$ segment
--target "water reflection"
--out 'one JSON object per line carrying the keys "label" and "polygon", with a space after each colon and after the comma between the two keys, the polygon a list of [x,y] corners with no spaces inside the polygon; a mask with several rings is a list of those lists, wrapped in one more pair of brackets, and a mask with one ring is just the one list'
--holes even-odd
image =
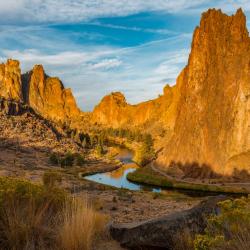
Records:
{"label": "water reflection", "polygon": [[139,167],[132,161],[133,157],[133,152],[127,149],[123,148],[121,148],[119,154],[115,157],[124,163],[124,165],[118,169],[113,171],[104,173],[96,174],[84,177],[85,179],[112,186],[119,188],[125,188],[131,190],[135,190],[139,191],[140,190],[145,191],[158,192],[156,193],[163,192],[169,195],[174,195],[179,194],[196,197],[205,196],[210,195],[207,193],[199,192],[184,190],[172,190],[164,189],[152,186],[134,183],[127,180],[127,174],[133,172]]}

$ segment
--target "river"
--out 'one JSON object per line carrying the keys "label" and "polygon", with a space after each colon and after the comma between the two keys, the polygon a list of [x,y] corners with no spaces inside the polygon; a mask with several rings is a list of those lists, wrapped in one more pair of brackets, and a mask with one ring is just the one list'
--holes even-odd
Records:
{"label": "river", "polygon": [[144,190],[156,192],[160,192],[162,188],[156,188],[145,185],[138,184],[131,182],[126,178],[128,173],[133,172],[139,167],[132,161],[133,156],[133,152],[125,148],[119,148],[120,153],[115,157],[118,159],[125,164],[124,165],[118,169],[110,172],[96,174],[84,177],[85,179],[112,186],[119,188],[125,188],[131,190]]}
{"label": "river", "polygon": [[141,191],[162,192],[170,194],[171,193],[175,193],[184,194],[188,196],[197,197],[201,197],[206,196],[215,195],[215,193],[211,193],[199,191],[170,189],[157,187],[144,184],[140,184],[131,182],[127,178],[128,173],[134,172],[138,167],[132,160],[133,158],[133,152],[125,148],[119,148],[119,154],[115,157],[125,164],[118,169],[113,171],[85,176],[84,179],[111,186],[119,188],[123,188],[136,191]]}

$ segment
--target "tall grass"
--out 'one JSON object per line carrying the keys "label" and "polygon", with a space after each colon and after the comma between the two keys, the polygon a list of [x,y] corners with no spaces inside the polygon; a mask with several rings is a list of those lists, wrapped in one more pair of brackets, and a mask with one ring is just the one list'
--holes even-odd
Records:
{"label": "tall grass", "polygon": [[93,241],[97,239],[104,233],[107,220],[104,216],[96,212],[85,199],[74,199],[70,197],[63,191],[55,187],[50,188],[39,185],[34,185],[29,182],[18,179],[0,177],[0,249],[17,250],[90,250],[93,245]]}
{"label": "tall grass", "polygon": [[106,223],[107,222],[106,217],[98,213],[92,208],[87,199],[83,200],[78,198],[74,198],[72,203],[67,203],[65,207],[62,212],[62,217],[63,223],[59,230],[59,242],[61,246],[61,249],[66,250],[90,250],[93,244],[93,242],[96,238],[101,236],[104,232]]}

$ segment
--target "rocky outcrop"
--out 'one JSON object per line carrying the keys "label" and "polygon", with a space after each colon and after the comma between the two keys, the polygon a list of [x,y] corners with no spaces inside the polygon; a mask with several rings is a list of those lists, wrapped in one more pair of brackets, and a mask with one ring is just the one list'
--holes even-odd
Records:
{"label": "rocky outcrop", "polygon": [[150,131],[157,132],[163,127],[167,129],[172,130],[175,123],[176,104],[179,97],[178,93],[178,89],[175,87],[171,87],[167,85],[164,89],[164,93],[156,99],[148,101],[135,105],[128,104],[123,94],[119,92],[112,93],[109,95],[104,97],[100,103],[100,104],[96,106],[92,114],[92,121],[100,124],[105,126],[120,127],[144,127]]}
{"label": "rocky outcrop", "polygon": [[[187,66],[185,68],[182,73],[182,77],[177,80],[177,85],[180,89],[180,97],[177,107],[177,112],[176,123],[174,129],[174,134],[159,158],[158,164],[165,166],[169,164],[171,161],[185,163],[195,162],[209,165],[215,170],[224,174],[230,174],[234,168],[243,169],[250,171],[250,161],[247,162],[236,157],[250,152],[250,40],[246,26],[246,19],[241,9],[238,10],[234,16],[227,16],[219,10],[211,9],[202,15],[200,26],[196,28],[193,37],[192,47]],[[237,158],[237,165],[231,162],[230,168],[227,167],[230,159]]]}
{"label": "rocky outcrop", "polygon": [[33,70],[23,75],[21,73],[19,62],[15,60],[9,59],[5,64],[0,64],[0,97],[4,100],[1,100],[1,109],[8,114],[16,114],[20,113],[24,103],[33,108],[35,112],[36,112],[42,116],[55,122],[71,123],[73,120],[77,120],[81,114],[70,89],[65,89],[61,81],[55,77],[48,77],[45,73],[43,67],[39,65],[34,66]]}
{"label": "rocky outcrop", "polygon": [[121,243],[121,245],[130,249],[160,249],[171,250],[178,249],[176,245],[178,241],[183,240],[183,238],[188,232],[192,235],[203,232],[206,226],[207,216],[213,213],[217,213],[218,211],[217,203],[227,198],[223,196],[217,196],[202,202],[195,207],[189,210],[179,212],[155,219],[147,221],[137,223],[117,224],[112,224],[110,227],[110,232],[112,237],[116,240]]}
{"label": "rocky outcrop", "polygon": [[24,92],[26,93],[25,98],[26,103],[31,107],[38,113],[44,117],[50,119],[54,121],[59,121],[63,122],[68,121],[72,119],[76,119],[80,115],[80,111],[77,105],[70,89],[65,89],[62,83],[59,78],[53,77],[48,77],[45,73],[42,65],[35,65],[32,71],[23,76]]}
{"label": "rocky outcrop", "polygon": [[0,64],[0,97],[6,98],[7,99],[11,99],[17,101],[22,101],[22,91],[21,76],[21,72],[18,61],[10,59],[8,59],[6,63],[7,64]]}

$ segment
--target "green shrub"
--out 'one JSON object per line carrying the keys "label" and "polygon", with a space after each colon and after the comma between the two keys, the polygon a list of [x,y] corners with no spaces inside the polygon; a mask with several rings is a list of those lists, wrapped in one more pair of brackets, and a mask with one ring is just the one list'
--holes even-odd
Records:
{"label": "green shrub", "polygon": [[51,164],[56,165],[58,165],[60,163],[60,159],[56,153],[52,153],[49,158]]}
{"label": "green shrub", "polygon": [[96,151],[97,155],[102,156],[104,153],[103,146],[100,144],[99,143],[96,147]]}
{"label": "green shrub", "polygon": [[227,200],[219,203],[220,210],[220,214],[211,216],[208,220],[208,224],[204,235],[197,235],[195,239],[194,244],[195,250],[214,250],[218,249],[223,250],[246,250],[250,249],[250,198],[244,198],[232,200]]}
{"label": "green shrub", "polygon": [[49,187],[50,188],[55,186],[57,182],[58,183],[61,183],[62,179],[62,177],[60,173],[55,171],[46,171],[45,173],[44,171],[43,178],[43,183],[45,187]]}
{"label": "green shrub", "polygon": [[66,153],[66,155],[61,159],[60,163],[62,167],[64,167],[73,166],[74,162],[74,155],[70,152]]}
{"label": "green shrub", "polygon": [[155,156],[153,145],[153,141],[151,136],[147,134],[141,146],[135,153],[134,159],[133,159],[138,165],[143,166],[147,165]]}
{"label": "green shrub", "polygon": [[80,154],[76,154],[75,159],[76,157],[76,163],[78,166],[82,166],[83,165],[85,161],[84,156]]}
{"label": "green shrub", "polygon": [[56,232],[51,229],[55,227],[55,220],[63,208],[67,198],[66,193],[59,189],[55,189],[48,191],[47,189],[40,185],[33,184],[27,181],[19,179],[4,177],[0,177],[0,241],[1,249],[50,249],[54,247],[53,242],[55,236],[56,238]]}

